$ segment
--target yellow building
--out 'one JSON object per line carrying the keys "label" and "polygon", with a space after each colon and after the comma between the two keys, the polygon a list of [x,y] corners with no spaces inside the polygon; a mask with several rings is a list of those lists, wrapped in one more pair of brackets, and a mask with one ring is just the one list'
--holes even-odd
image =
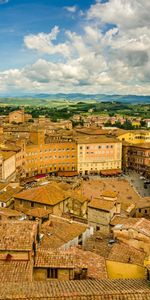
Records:
{"label": "yellow building", "polygon": [[128,130],[130,131],[121,132],[123,131],[118,131],[117,136],[120,141],[125,141],[132,144],[145,143],[150,142],[150,131],[146,130]]}

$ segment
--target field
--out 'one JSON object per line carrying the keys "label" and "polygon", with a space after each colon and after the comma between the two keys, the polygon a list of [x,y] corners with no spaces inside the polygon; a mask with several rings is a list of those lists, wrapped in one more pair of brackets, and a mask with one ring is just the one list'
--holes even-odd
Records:
{"label": "field", "polygon": [[125,117],[125,118],[129,116],[146,118],[150,118],[150,103],[145,103],[141,102],[137,103],[128,103],[127,101],[123,102],[117,101],[107,101],[103,101],[97,100],[92,98],[90,99],[84,96],[82,100],[80,97],[69,97],[68,95],[60,97],[53,98],[52,96],[45,96],[41,95],[41,98],[30,97],[0,98],[0,114],[7,115],[9,112],[19,108],[19,107],[24,106],[27,113],[31,113],[34,118],[38,117],[40,115],[44,115],[51,118],[54,121],[61,118],[64,119],[68,119],[75,114],[79,114],[86,115],[90,114],[92,109],[92,114],[101,115],[107,115],[111,116],[120,115]]}

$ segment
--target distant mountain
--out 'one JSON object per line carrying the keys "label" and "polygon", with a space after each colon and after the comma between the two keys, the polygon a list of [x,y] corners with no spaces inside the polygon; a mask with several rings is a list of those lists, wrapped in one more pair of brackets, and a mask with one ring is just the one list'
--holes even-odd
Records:
{"label": "distant mountain", "polygon": [[22,105],[29,105],[32,98],[36,100],[33,104],[33,100],[32,103],[33,106],[36,101],[36,105],[48,105],[49,101],[85,101],[92,100],[98,102],[111,102],[130,103],[135,104],[139,103],[143,103],[150,104],[150,96],[129,95],[117,95],[96,94],[88,94],[74,93],[66,94],[62,93],[54,94],[46,94],[42,93],[38,94],[33,94],[17,96],[4,96],[0,97],[0,103],[13,105],[17,104],[17,105],[21,104]]}

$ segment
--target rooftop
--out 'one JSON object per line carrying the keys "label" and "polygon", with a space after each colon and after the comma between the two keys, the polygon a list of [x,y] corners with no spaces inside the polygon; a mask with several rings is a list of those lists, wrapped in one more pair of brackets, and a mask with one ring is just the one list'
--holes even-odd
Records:
{"label": "rooftop", "polygon": [[42,237],[40,248],[43,249],[47,250],[56,249],[61,247],[65,244],[77,237],[84,232],[85,232],[88,227],[87,225],[80,223],[61,218],[54,216],[50,215],[50,220],[42,224],[41,231],[42,234],[44,234],[43,239]]}
{"label": "rooftop", "polygon": [[1,221],[0,224],[0,250],[12,250],[17,251],[21,250],[26,251],[31,251],[32,249],[33,240],[37,230],[37,223],[32,221],[33,222],[27,221]]}
{"label": "rooftop", "polygon": [[31,282],[32,280],[33,266],[32,262],[28,261],[1,261],[0,259],[0,271],[1,269],[0,276],[0,283],[17,282],[15,283],[28,281]]}
{"label": "rooftop", "polygon": [[43,186],[33,188],[28,190],[24,190],[24,191],[16,195],[15,196],[16,199],[20,199],[24,200],[29,201],[46,204],[52,206],[53,206],[68,198],[68,195],[66,191],[62,190],[60,186],[55,182],[52,182],[48,184]]}
{"label": "rooftop", "polygon": [[119,224],[114,227],[114,230],[121,229],[132,229],[141,233],[142,234],[147,236],[150,237],[150,221],[144,218],[139,218],[138,220],[137,218],[134,224],[130,224],[132,223],[127,219],[123,224]]}
{"label": "rooftop", "polygon": [[0,193],[0,202],[5,202],[5,203],[12,199],[16,193],[17,193],[23,189],[21,187],[13,188],[9,186],[8,187],[4,189],[2,193]]}
{"label": "rooftop", "polygon": [[25,299],[31,300],[36,299],[46,300],[44,299],[51,299],[53,300],[58,299],[79,300],[83,299],[102,300],[107,300],[109,299],[114,300],[118,299],[123,300],[150,300],[150,283],[145,280],[112,280],[106,279],[104,280],[88,280],[72,281],[50,282],[14,283],[10,283],[0,284],[0,300],[8,299],[10,300]]}
{"label": "rooftop", "polygon": [[136,204],[141,198],[136,192],[127,180],[119,178],[101,178],[99,179],[91,179],[87,181],[83,181],[80,188],[82,192],[82,196],[83,195],[89,199],[101,198],[100,197],[100,195],[106,191],[110,190],[118,194],[117,199],[118,202],[121,203],[121,209],[126,212],[129,207],[133,204]]}
{"label": "rooftop", "polygon": [[115,204],[115,202],[111,200],[100,199],[96,198],[98,199],[94,199],[89,202],[88,206],[91,208],[93,208],[101,210],[108,212],[112,210],[114,208]]}
{"label": "rooftop", "polygon": [[123,243],[117,242],[112,245],[110,252],[107,258],[109,260],[125,263],[127,263],[139,265],[143,266],[144,265],[145,253],[139,250],[135,249],[135,248]]}

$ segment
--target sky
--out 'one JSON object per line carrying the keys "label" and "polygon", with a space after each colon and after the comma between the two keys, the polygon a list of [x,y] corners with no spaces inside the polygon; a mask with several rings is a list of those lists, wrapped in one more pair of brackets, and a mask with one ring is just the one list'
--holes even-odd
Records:
{"label": "sky", "polygon": [[150,95],[150,20],[149,16],[150,8],[150,0],[0,0],[0,95],[15,95],[47,93],[74,93],[97,94],[125,94]]}

